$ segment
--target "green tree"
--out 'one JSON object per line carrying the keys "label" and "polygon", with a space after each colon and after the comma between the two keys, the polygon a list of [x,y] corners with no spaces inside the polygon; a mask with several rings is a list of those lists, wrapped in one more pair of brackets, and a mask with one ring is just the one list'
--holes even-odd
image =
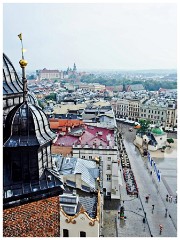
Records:
{"label": "green tree", "polygon": [[45,99],[47,100],[51,100],[56,101],[56,93],[51,93],[51,94],[46,96]]}
{"label": "green tree", "polygon": [[168,138],[170,139],[167,139],[168,144],[169,142],[169,147],[171,143],[175,143],[174,142],[173,138]]}
{"label": "green tree", "polygon": [[43,110],[44,106],[42,102],[41,101],[41,100],[38,100],[38,104]]}
{"label": "green tree", "polygon": [[140,132],[144,134],[147,133],[148,129],[149,129],[150,121],[149,120],[141,119],[139,121],[141,127],[138,129],[138,132]]}

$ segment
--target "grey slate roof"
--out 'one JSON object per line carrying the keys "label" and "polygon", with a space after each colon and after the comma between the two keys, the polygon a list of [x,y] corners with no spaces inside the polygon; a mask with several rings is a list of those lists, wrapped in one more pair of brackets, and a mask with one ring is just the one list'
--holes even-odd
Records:
{"label": "grey slate roof", "polygon": [[52,155],[53,160],[56,161],[58,170],[60,173],[61,174],[65,175],[72,174],[81,173],[82,179],[90,188],[95,189],[96,185],[96,179],[99,175],[99,170],[96,166],[96,162],[94,161],[77,158],[64,158],[60,156],[58,156]]}

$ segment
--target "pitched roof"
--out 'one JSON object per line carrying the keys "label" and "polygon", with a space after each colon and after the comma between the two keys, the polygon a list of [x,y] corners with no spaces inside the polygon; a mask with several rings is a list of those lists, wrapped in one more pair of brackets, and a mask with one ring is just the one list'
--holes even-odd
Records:
{"label": "pitched roof", "polygon": [[6,237],[60,237],[60,231],[59,210],[60,212],[59,205],[59,196],[56,197],[52,197],[26,204],[20,206],[7,209],[3,210],[3,236]]}
{"label": "pitched roof", "polygon": [[128,90],[135,91],[144,90],[144,86],[141,84],[133,84],[131,85],[127,85],[126,88],[127,92]]}
{"label": "pitched roof", "polygon": [[103,147],[107,147],[108,145],[111,147],[115,146],[114,145],[114,130],[110,130],[110,129],[92,126],[85,125],[85,130],[81,137],[77,137],[68,135],[63,136],[59,136],[57,142],[56,140],[55,145],[66,146],[71,146],[78,143],[83,146],[84,146],[87,144],[92,148],[94,143],[97,147],[101,144]]}
{"label": "pitched roof", "polygon": [[40,70],[40,73],[59,73],[59,70],[52,70],[42,69],[44,70]]}

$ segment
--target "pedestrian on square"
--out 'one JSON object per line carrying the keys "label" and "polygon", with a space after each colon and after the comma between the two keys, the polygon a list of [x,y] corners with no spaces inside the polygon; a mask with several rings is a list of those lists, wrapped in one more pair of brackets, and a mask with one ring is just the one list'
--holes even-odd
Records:
{"label": "pedestrian on square", "polygon": [[148,204],[149,197],[150,196],[146,196],[146,201]]}
{"label": "pedestrian on square", "polygon": [[168,203],[169,198],[168,194],[167,196],[166,194],[166,200]]}
{"label": "pedestrian on square", "polygon": [[160,231],[159,234],[161,235],[163,227],[160,223],[159,227]]}
{"label": "pedestrian on square", "polygon": [[153,203],[152,208],[152,212],[154,210],[154,206],[155,206]]}
{"label": "pedestrian on square", "polygon": [[165,217],[167,217],[167,207],[165,210]]}
{"label": "pedestrian on square", "polygon": [[172,202],[172,196],[170,196],[170,202]]}

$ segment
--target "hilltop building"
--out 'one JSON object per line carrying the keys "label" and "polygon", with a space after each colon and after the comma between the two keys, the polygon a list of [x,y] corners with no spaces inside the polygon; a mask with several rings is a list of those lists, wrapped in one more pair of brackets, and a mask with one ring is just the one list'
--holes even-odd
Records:
{"label": "hilltop building", "polygon": [[61,79],[63,77],[62,74],[63,73],[58,70],[49,70],[45,68],[42,70],[37,70],[36,73],[38,77],[39,80],[47,79],[48,80],[54,79],[52,80]]}

